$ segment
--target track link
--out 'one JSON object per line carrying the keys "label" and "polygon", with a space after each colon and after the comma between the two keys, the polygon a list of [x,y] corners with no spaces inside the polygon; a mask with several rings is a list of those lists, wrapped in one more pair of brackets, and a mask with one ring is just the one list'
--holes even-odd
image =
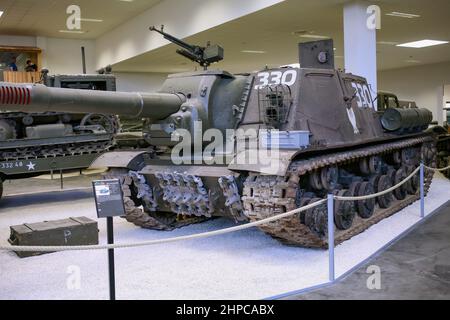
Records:
{"label": "track link", "polygon": [[[149,189],[149,185],[144,182],[140,182],[139,179],[134,179],[129,170],[125,169],[113,168],[104,174],[104,179],[119,179],[121,183],[124,196],[125,211],[126,213],[125,219],[129,222],[137,226],[147,229],[165,231],[169,231],[189,225],[202,222],[209,219],[202,217],[186,217],[175,214],[174,213],[153,211],[155,207],[152,205],[153,199],[152,200],[153,195]],[[139,192],[139,190],[145,190],[146,188],[149,192]]]}
{"label": "track link", "polygon": [[[257,221],[274,215],[293,210],[299,207],[298,203],[299,181],[315,170],[331,166],[343,166],[367,157],[379,155],[384,155],[412,147],[421,147],[421,156],[428,160],[426,164],[435,165],[435,152],[434,141],[429,137],[421,137],[407,140],[358,149],[304,160],[295,161],[291,164],[286,177],[250,175],[244,184],[243,198],[245,214],[252,221]],[[326,230],[322,235],[312,231],[304,222],[304,218],[299,214],[279,220],[260,227],[261,230],[287,245],[317,248],[328,248]],[[403,209],[419,199],[419,194],[408,195],[404,200],[396,200],[386,209],[375,207],[375,213],[370,218],[364,219],[358,216],[354,218],[352,227],[347,230],[336,230],[335,237],[335,244],[338,244],[362,232],[371,226]],[[316,219],[322,219],[321,223],[326,225],[326,204],[313,209],[312,216]],[[425,192],[428,192],[434,172],[426,172],[425,183]],[[312,199],[309,203],[315,202],[321,198]]]}
{"label": "track link", "polygon": [[[79,155],[101,153],[110,149],[114,144],[113,139],[106,141],[98,141],[71,143],[49,146],[44,146],[25,148],[18,147],[10,149],[0,150],[0,158],[5,161],[10,161],[27,160],[41,158],[61,157]],[[21,143],[19,139],[17,143]]]}

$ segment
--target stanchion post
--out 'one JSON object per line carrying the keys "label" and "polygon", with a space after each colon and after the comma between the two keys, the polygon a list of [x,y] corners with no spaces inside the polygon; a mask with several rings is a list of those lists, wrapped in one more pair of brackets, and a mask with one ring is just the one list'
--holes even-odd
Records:
{"label": "stanchion post", "polygon": [[328,235],[329,257],[329,278],[330,282],[334,282],[335,280],[335,271],[334,248],[334,240],[335,242],[334,235],[334,195],[329,193],[328,198],[327,204],[328,218]]}
{"label": "stanchion post", "polygon": [[424,166],[423,162],[421,162],[420,167],[420,214],[421,218],[423,218],[425,217],[425,213],[424,190]]}
{"label": "stanchion post", "polygon": [[[115,287],[115,268],[114,253],[114,249],[108,249],[108,254],[109,276],[109,282],[110,296],[110,300],[116,300]],[[107,243],[110,244],[114,244],[113,218],[114,217],[107,217]]]}

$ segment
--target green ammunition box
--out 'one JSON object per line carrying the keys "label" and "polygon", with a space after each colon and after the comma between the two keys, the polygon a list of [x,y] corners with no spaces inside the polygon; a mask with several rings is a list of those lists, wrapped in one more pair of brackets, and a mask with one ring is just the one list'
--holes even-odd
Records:
{"label": "green ammunition box", "polygon": [[[52,221],[47,221],[36,223],[19,225],[10,227],[11,234],[8,240],[11,245],[16,246],[63,246],[86,245],[95,245],[99,243],[98,236],[98,227],[97,222],[85,217],[72,218]],[[49,252],[15,252],[21,258],[40,255]]]}

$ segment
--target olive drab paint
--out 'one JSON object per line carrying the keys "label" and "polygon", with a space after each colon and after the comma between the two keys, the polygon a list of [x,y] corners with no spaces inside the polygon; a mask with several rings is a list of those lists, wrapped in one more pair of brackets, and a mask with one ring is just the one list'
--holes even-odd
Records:
{"label": "olive drab paint", "polygon": [[[157,93],[144,93],[101,92],[47,88],[36,85],[22,86],[4,83],[0,85],[11,90],[29,90],[30,100],[20,104],[7,99],[8,109],[26,111],[95,112],[143,118],[143,136],[149,147],[141,150],[115,151],[103,154],[93,163],[92,167],[111,167],[106,177],[122,181],[128,221],[145,228],[169,230],[217,216],[226,216],[238,221],[254,221],[326,198],[327,192],[334,192],[341,196],[373,194],[376,189],[384,190],[406,174],[423,157],[426,163],[433,164],[435,154],[430,135],[422,131],[431,121],[426,111],[421,111],[425,116],[400,117],[400,130],[386,130],[376,109],[366,79],[359,76],[328,68],[275,68],[249,74],[232,74],[222,70],[207,69],[210,63],[221,59],[224,55],[206,55],[206,47],[192,46],[166,34],[166,38],[185,48],[182,55],[201,64],[205,70],[170,75]],[[415,200],[415,184],[410,184],[397,202],[387,196],[376,199],[381,206],[375,208],[375,202],[335,204],[336,243],[346,240]],[[326,207],[320,206],[301,215],[260,227],[263,231],[285,243],[311,247],[327,247]],[[211,136],[221,137],[223,143],[232,141],[231,147],[223,147],[210,152]],[[173,149],[179,157],[190,157],[191,163],[174,162]],[[213,161],[222,158],[230,161]]]}

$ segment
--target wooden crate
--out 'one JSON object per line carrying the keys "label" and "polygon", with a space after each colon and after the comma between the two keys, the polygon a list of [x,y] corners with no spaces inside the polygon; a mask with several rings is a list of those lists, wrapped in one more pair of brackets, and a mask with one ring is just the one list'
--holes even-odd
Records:
{"label": "wooden crate", "polygon": [[[46,221],[38,223],[18,225],[10,227],[11,234],[8,242],[13,246],[63,246],[86,245],[95,245],[99,243],[98,234],[98,226],[96,222],[86,217],[79,217],[60,220],[50,221]],[[15,253],[21,258],[45,254],[42,252],[18,252]]]}

